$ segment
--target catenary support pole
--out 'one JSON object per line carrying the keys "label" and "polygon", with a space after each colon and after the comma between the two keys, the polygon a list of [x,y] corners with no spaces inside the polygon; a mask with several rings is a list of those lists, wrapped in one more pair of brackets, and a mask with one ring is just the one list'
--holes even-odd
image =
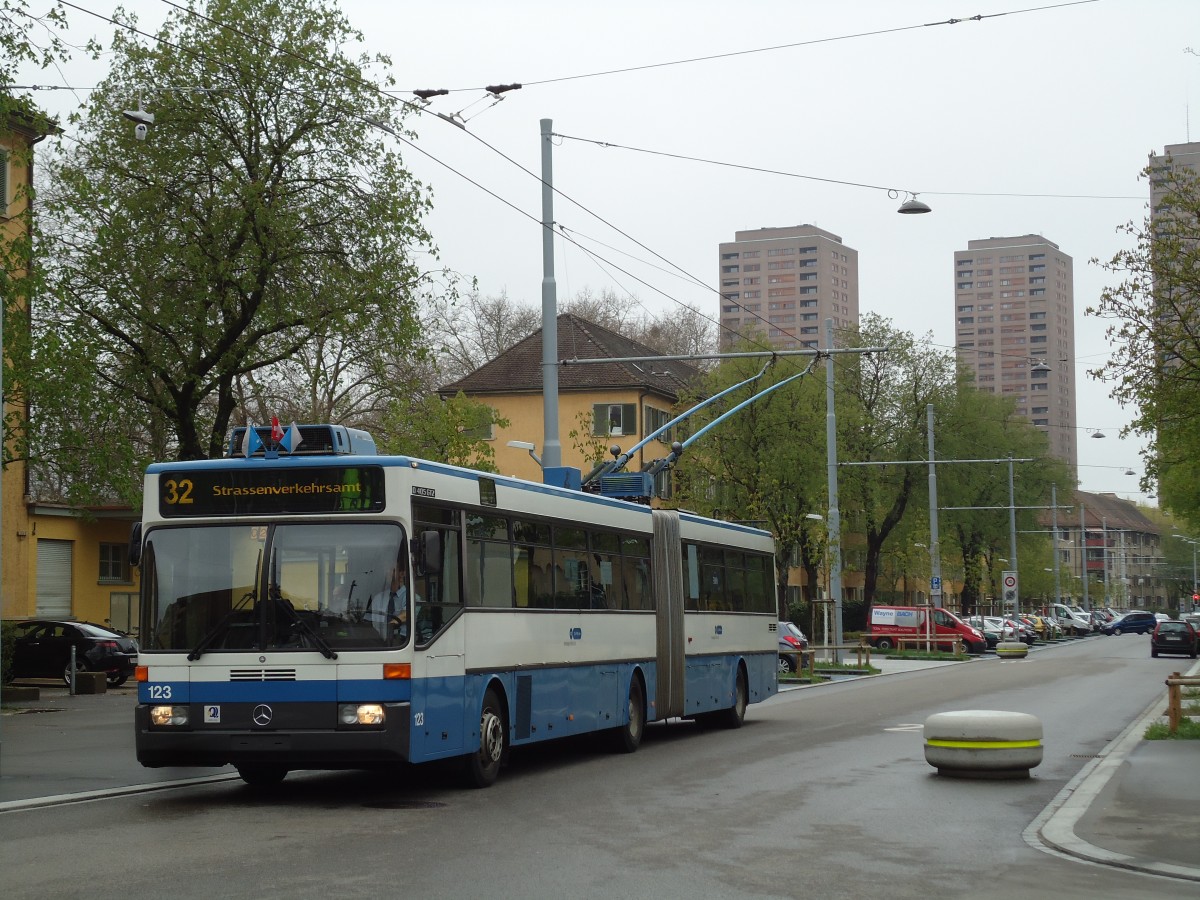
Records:
{"label": "catenary support pole", "polygon": [[544,432],[542,454],[543,469],[557,468],[562,466],[561,445],[559,435],[557,316],[554,253],[553,184],[552,171],[552,119],[541,119],[541,139],[543,254],[542,306],[542,355]]}
{"label": "catenary support pole", "polygon": [[[826,402],[827,412],[826,421],[828,508],[827,524],[829,571],[829,587],[834,609],[834,648],[832,656],[834,662],[840,662],[840,647],[843,641],[842,564],[840,541],[840,514],[838,504],[836,421],[834,379],[834,361],[832,353],[826,360]],[[831,350],[834,346],[834,336],[832,319],[825,319],[826,344]]]}

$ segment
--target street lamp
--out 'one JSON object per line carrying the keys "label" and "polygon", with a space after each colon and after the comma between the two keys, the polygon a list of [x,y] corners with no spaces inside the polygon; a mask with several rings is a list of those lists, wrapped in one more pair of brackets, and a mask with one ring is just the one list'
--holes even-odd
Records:
{"label": "street lamp", "polygon": [[917,199],[917,194],[911,193],[908,200],[904,201],[898,209],[897,212],[901,214],[911,215],[916,214],[926,214],[932,212],[931,208],[925,203]]}
{"label": "street lamp", "polygon": [[541,467],[543,467],[542,460],[535,451],[535,444],[531,442],[518,440],[511,440],[507,442],[507,446],[517,449],[522,449],[527,450],[531,458]]}

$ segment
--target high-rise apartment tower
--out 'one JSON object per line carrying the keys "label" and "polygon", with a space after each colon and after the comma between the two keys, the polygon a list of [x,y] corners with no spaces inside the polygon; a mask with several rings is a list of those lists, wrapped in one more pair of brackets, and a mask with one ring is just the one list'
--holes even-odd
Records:
{"label": "high-rise apartment tower", "polygon": [[720,243],[721,345],[724,350],[746,336],[766,337],[771,346],[782,350],[824,346],[824,319],[831,318],[836,328],[859,322],[858,253],[842,243],[841,237],[811,225],[736,231],[734,242]]}
{"label": "high-rise apartment tower", "polygon": [[1073,260],[1052,242],[1038,235],[969,240],[968,249],[954,252],[956,344],[958,363],[975,373],[978,389],[1013,398],[1018,412],[1047,434],[1051,453],[1069,463],[1074,472],[1078,465],[1074,363]]}

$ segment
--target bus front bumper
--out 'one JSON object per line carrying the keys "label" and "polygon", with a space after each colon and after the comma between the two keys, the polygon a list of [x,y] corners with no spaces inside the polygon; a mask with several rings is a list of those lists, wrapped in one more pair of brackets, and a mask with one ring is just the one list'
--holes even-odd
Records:
{"label": "bus front bumper", "polygon": [[152,725],[149,703],[135,707],[135,746],[138,761],[145,767],[191,766],[216,767],[227,765],[270,764],[295,769],[361,768],[408,761],[410,744],[409,703],[383,703],[386,714],[381,726],[336,726],[336,704],[290,704],[278,727],[254,724],[255,706],[242,711],[230,704],[227,723],[205,722],[203,704],[188,705],[188,725]]}

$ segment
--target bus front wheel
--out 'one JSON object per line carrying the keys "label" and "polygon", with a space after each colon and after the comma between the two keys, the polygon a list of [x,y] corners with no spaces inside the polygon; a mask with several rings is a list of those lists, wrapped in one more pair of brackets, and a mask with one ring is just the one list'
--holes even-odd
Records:
{"label": "bus front wheel", "polygon": [[254,764],[252,765],[240,765],[236,767],[239,775],[247,785],[257,788],[266,788],[273,787],[281,783],[288,773],[288,769],[284,766],[265,764]]}
{"label": "bus front wheel", "polygon": [[473,787],[482,788],[491,786],[496,780],[508,749],[507,732],[504,711],[497,694],[493,689],[489,688],[485,694],[481,714],[479,739],[480,744],[477,750],[466,758],[466,772],[468,784]]}

